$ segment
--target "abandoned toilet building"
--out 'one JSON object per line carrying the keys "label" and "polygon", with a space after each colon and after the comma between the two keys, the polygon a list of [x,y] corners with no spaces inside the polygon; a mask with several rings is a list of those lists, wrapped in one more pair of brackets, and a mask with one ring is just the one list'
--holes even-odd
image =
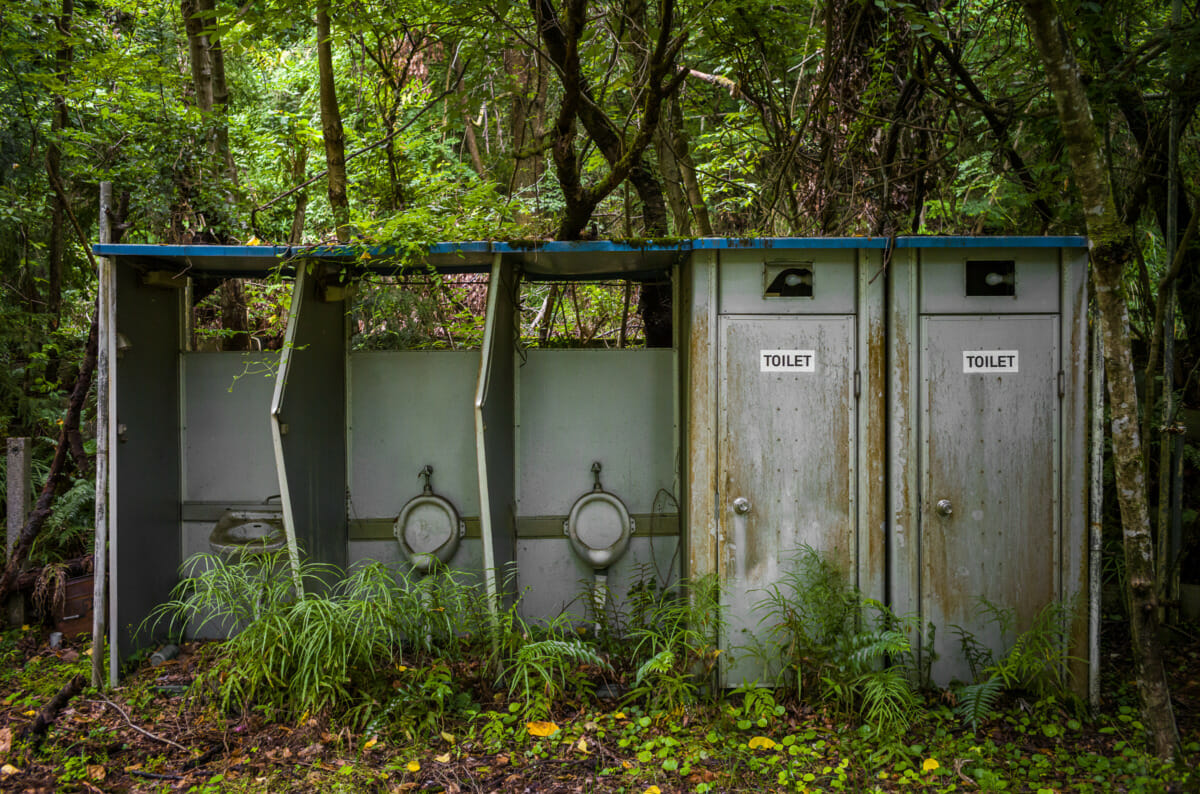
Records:
{"label": "abandoned toilet building", "polygon": [[[766,631],[757,605],[805,545],[841,567],[864,594],[937,627],[933,675],[940,684],[969,674],[951,626],[964,627],[992,646],[1004,641],[979,615],[980,598],[1014,610],[1020,632],[1048,602],[1073,606],[1072,655],[1088,657],[1088,522],[1088,342],[1085,240],[1071,237],[919,237],[441,244],[403,262],[389,249],[97,244],[104,261],[101,349],[111,353],[111,377],[100,403],[111,428],[107,471],[109,604],[106,622],[114,660],[153,641],[137,628],[179,581],[181,563],[195,553],[271,544],[344,568],[370,558],[422,574],[439,562],[473,577],[498,599],[515,599],[527,618],[584,613],[604,598],[616,608],[638,584],[716,574],[727,611],[719,674],[725,686],[770,679],[770,662],[743,650]],[[462,349],[367,349],[352,343],[352,286],[364,273],[401,273],[475,274],[487,300],[482,342]],[[522,290],[541,283],[616,281],[668,284],[672,343],[663,347],[525,346],[518,332]],[[205,352],[189,329],[193,296],[224,279],[273,276],[292,292],[284,342],[277,351]]]}

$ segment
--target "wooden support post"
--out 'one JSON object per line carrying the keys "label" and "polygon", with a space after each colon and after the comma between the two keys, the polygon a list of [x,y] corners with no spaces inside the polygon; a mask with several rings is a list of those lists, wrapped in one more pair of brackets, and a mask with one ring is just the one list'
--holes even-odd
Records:
{"label": "wooden support post", "polygon": [[[31,506],[31,438],[7,438],[7,552],[10,556],[28,518]],[[21,626],[27,621],[24,606],[24,595],[19,591],[15,591],[10,594],[6,607],[9,626]]]}

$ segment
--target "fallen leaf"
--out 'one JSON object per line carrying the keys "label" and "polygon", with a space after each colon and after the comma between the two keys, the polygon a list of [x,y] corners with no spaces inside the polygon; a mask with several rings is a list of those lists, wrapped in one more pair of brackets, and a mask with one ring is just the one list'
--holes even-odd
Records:
{"label": "fallen leaf", "polygon": [[661,794],[660,788],[656,785],[652,785],[644,790],[643,794]]}
{"label": "fallen leaf", "polygon": [[106,777],[106,768],[102,765],[87,765],[87,777],[91,780],[99,782],[104,781]]}
{"label": "fallen leaf", "polygon": [[928,758],[923,761],[922,768],[923,771],[930,771],[938,769],[940,766],[939,762],[933,758]]}
{"label": "fallen leaf", "polygon": [[5,776],[9,776],[13,774],[18,773],[20,770],[14,766],[6,763],[0,769],[0,774],[3,774]]}
{"label": "fallen leaf", "polygon": [[627,719],[626,714],[622,711],[618,711],[613,715],[615,719]]}
{"label": "fallen leaf", "polygon": [[534,721],[527,724],[528,733],[533,736],[540,737],[547,737],[557,732],[559,728],[556,723],[545,721]]}
{"label": "fallen leaf", "polygon": [[22,713],[24,714],[22,715],[31,717],[36,715],[36,710],[28,710]]}
{"label": "fallen leaf", "polygon": [[587,754],[589,750],[585,737],[581,737],[575,745],[575,749],[582,753]]}
{"label": "fallen leaf", "polygon": [[773,749],[777,743],[768,737],[762,736],[756,736],[749,740],[748,745],[749,749]]}
{"label": "fallen leaf", "polygon": [[415,760],[408,762],[405,768],[408,772],[413,773],[420,771],[421,767],[420,763]]}
{"label": "fallen leaf", "polygon": [[439,733],[443,741],[450,745],[455,745],[456,740],[454,735],[444,731]]}
{"label": "fallen leaf", "polygon": [[378,744],[378,740],[375,736],[370,739],[364,745],[364,750],[369,750]]}
{"label": "fallen leaf", "polygon": [[6,754],[11,750],[12,732],[10,727],[0,728],[0,755]]}
{"label": "fallen leaf", "polygon": [[444,764],[449,763],[452,755],[448,752],[441,755],[435,757],[435,761],[439,763]]}

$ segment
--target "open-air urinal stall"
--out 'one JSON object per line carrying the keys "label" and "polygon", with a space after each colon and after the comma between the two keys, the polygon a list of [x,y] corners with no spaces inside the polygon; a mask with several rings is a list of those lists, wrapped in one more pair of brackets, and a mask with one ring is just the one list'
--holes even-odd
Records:
{"label": "open-air urinal stall", "polygon": [[[1088,524],[1086,248],[1081,238],[941,238],[442,244],[403,264],[387,249],[97,244],[106,264],[101,351],[112,351],[110,389],[99,403],[113,426],[105,482],[108,502],[109,631],[115,660],[154,639],[134,632],[179,580],[179,565],[193,553],[275,543],[343,569],[368,558],[421,573],[438,562],[473,576],[496,599],[515,599],[526,618],[551,618],[568,609],[582,619],[601,593],[619,604],[638,583],[716,574],[728,614],[719,674],[724,685],[764,679],[772,662],[740,651],[766,630],[758,605],[803,546],[839,565],[864,594],[938,627],[934,678],[942,683],[968,672],[949,627],[960,626],[994,646],[1002,641],[979,617],[979,599],[1014,610],[1018,631],[1048,602],[1071,604],[1073,655],[1086,658],[1090,638]],[[374,349],[357,343],[353,285],[366,275],[473,274],[486,306],[480,339],[462,349]],[[533,284],[611,282],[666,284],[671,319],[662,346],[530,345],[520,332],[523,291]],[[275,275],[292,291],[285,337],[279,351],[207,352],[196,348],[190,326],[193,296],[217,280]]]}

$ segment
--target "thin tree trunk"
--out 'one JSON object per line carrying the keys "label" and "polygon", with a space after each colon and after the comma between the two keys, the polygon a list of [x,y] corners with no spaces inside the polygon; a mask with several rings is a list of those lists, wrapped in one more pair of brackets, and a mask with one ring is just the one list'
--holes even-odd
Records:
{"label": "thin tree trunk", "polygon": [[[51,133],[46,158],[48,176],[52,186],[51,207],[51,224],[47,245],[48,249],[46,309],[51,318],[52,327],[57,328],[60,321],[66,232],[66,214],[63,200],[53,188],[54,183],[63,184],[61,165],[62,161],[61,150],[58,144],[58,136],[67,126],[69,119],[65,96],[60,92],[53,97],[54,110],[51,127]],[[73,0],[62,0],[61,13],[56,21],[57,34],[61,37],[60,45],[56,53],[56,76],[61,86],[67,82],[73,56],[73,48],[70,42],[73,17]]]}
{"label": "thin tree trunk", "polygon": [[[299,245],[303,240],[303,236],[308,198],[307,190],[301,190],[297,194],[288,241],[290,245]],[[300,184],[306,180],[308,152],[303,142],[297,142],[293,163],[292,174],[293,183]]]}
{"label": "thin tree trunk", "polygon": [[322,2],[318,7],[316,16],[318,43],[318,63],[320,90],[320,107],[328,176],[328,195],[336,226],[336,236],[339,243],[344,244],[350,242],[349,213],[344,134],[336,92],[332,59],[329,2]]}
{"label": "thin tree trunk", "polygon": [[1143,722],[1152,737],[1157,755],[1170,758],[1179,752],[1179,739],[1162,658],[1155,584],[1155,566],[1143,460],[1140,446],[1137,397],[1131,351],[1128,308],[1121,275],[1132,254],[1131,231],[1118,217],[1086,91],[1053,0],[1022,0],[1031,34],[1044,63],[1046,79],[1054,95],[1075,182],[1081,193],[1091,250],[1092,276],[1099,311],[1111,408],[1113,456],[1123,532],[1126,573],[1129,590],[1132,648],[1138,671],[1137,681],[1141,697]]}

